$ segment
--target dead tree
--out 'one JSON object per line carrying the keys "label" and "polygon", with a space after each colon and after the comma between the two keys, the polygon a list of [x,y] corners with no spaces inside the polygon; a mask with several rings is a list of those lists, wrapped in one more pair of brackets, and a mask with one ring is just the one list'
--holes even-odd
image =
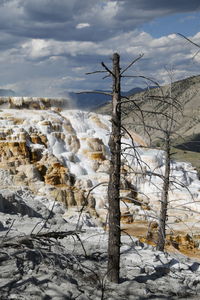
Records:
{"label": "dead tree", "polygon": [[120,242],[121,238],[120,221],[121,214],[120,213],[120,186],[121,176],[120,172],[121,168],[121,129],[122,131],[121,122],[121,82],[122,74],[126,72],[129,68],[143,56],[143,54],[138,57],[134,60],[122,71],[120,67],[120,57],[118,53],[114,53],[112,59],[113,65],[111,71],[102,61],[102,65],[105,71],[96,71],[86,74],[88,75],[98,73],[108,73],[104,78],[111,76],[113,84],[112,85],[112,93],[97,92],[93,92],[89,91],[83,93],[97,93],[109,95],[112,97],[112,111],[111,124],[112,128],[110,137],[109,142],[109,146],[111,155],[110,162],[110,173],[108,187],[108,225],[109,229],[108,246],[108,259],[107,276],[110,281],[115,283],[119,283],[120,261]]}
{"label": "dead tree", "polygon": [[121,158],[121,104],[120,106],[121,98],[121,85],[120,62],[120,57],[118,53],[114,53],[112,58],[113,64],[112,71],[103,62],[101,63],[105,71],[96,71],[86,74],[88,75],[98,73],[108,73],[104,78],[111,76],[113,84],[112,85],[112,93],[96,92],[88,91],[82,93],[97,93],[109,95],[112,97],[112,114],[111,123],[112,129],[109,141],[109,146],[111,155],[110,162],[110,173],[108,187],[108,225],[109,229],[108,246],[108,259],[107,276],[110,281],[115,283],[119,283],[120,259],[120,238],[121,234],[120,229],[120,180]]}
{"label": "dead tree", "polygon": [[166,238],[166,227],[167,215],[168,201],[168,197],[170,186],[170,166],[171,152],[171,148],[170,141],[171,141],[169,132],[167,131],[165,135],[164,148],[165,146],[165,172],[163,178],[163,182],[161,198],[160,204],[161,202],[160,211],[159,222],[158,233],[157,250],[164,251],[165,244]]}
{"label": "dead tree", "polygon": [[172,83],[172,75],[171,73],[170,80],[170,85],[169,98],[167,97],[163,97],[164,102],[165,100],[169,101],[170,104],[167,105],[170,112],[170,113],[169,117],[168,115],[164,116],[166,124],[163,129],[161,125],[161,130],[164,134],[164,140],[165,160],[164,165],[165,169],[164,173],[162,191],[161,195],[160,208],[159,224],[158,231],[157,250],[164,251],[166,238],[166,222],[168,217],[167,213],[168,209],[168,196],[170,188],[170,173],[171,149],[171,145],[173,133],[173,126],[175,122],[174,117],[174,112],[173,101],[171,92],[172,88],[171,89]]}
{"label": "dead tree", "polygon": [[[159,174],[154,171],[152,175],[160,177],[163,181],[162,186],[159,187],[161,191],[160,200],[160,209],[158,218],[158,236],[156,244],[158,250],[163,251],[165,246],[166,234],[166,228],[168,216],[168,197],[172,182],[172,178],[170,173],[171,165],[172,147],[175,137],[177,127],[180,125],[179,122],[181,118],[182,110],[182,106],[176,98],[177,97],[172,96],[171,89],[171,83],[169,91],[166,91],[154,80],[145,76],[134,76],[130,75],[122,77],[139,78],[138,77],[156,85],[157,91],[155,95],[149,90],[136,98],[127,98],[122,100],[123,109],[121,114],[125,114],[125,119],[131,110],[133,115],[132,122],[133,128],[141,134],[142,129],[146,137],[148,137],[150,144],[152,143],[153,134],[162,141],[162,148],[164,151],[164,170],[163,174]],[[175,120],[175,113],[180,113],[179,118]],[[138,164],[142,166],[142,161],[137,157]],[[141,174],[144,174],[145,170],[141,167]],[[171,82],[172,84],[172,78],[170,78]],[[123,117],[122,119],[122,125],[123,123]],[[126,129],[127,132],[130,131]]]}
{"label": "dead tree", "polygon": [[108,188],[108,224],[109,228],[108,249],[108,269],[107,267],[108,279],[112,282],[119,283],[120,265],[120,242],[121,238],[120,221],[120,188],[121,176],[120,172],[121,168],[121,129],[122,131],[121,122],[121,80],[122,74],[128,70],[136,61],[140,59],[144,55],[141,55],[133,61],[122,71],[120,67],[120,57],[118,53],[114,53],[112,58],[113,62],[113,67],[112,71],[108,69],[106,65],[103,62],[102,65],[105,69],[112,77],[113,82],[112,93],[112,113],[111,122],[112,126],[111,133],[109,141],[109,146],[111,154],[110,163],[110,172]]}
{"label": "dead tree", "polygon": [[111,118],[112,129],[109,141],[109,146],[111,154],[110,163],[110,174],[108,188],[108,207],[109,212],[108,217],[109,230],[108,249],[108,277],[111,282],[119,283],[120,256],[120,179],[121,157],[121,107],[120,103],[121,99],[120,82],[120,57],[117,53],[113,53],[113,66],[112,77],[113,81],[112,100],[112,120]]}

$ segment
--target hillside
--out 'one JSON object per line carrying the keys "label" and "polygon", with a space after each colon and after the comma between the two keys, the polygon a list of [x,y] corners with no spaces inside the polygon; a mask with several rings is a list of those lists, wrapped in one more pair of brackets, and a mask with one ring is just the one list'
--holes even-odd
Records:
{"label": "hillside", "polygon": [[[155,107],[151,100],[151,104],[148,100],[150,97],[161,96],[162,92],[166,98],[171,92],[171,98],[175,101],[179,102],[182,108],[182,112],[174,110],[174,119],[179,120],[180,124],[176,127],[176,131],[180,136],[185,138],[193,136],[196,141],[196,137],[200,132],[200,118],[199,114],[200,110],[200,76],[196,76],[188,78],[172,83],[172,85],[167,85],[160,88],[153,88],[149,90],[137,93],[129,97],[130,100],[139,100],[140,109],[149,110],[153,107]],[[123,105],[126,114],[123,114],[123,123],[129,128],[133,129],[141,134],[141,125],[139,129],[137,125],[139,119],[134,113],[136,110],[132,104],[130,103]],[[96,112],[103,114],[110,114],[111,110],[111,103],[109,103],[97,109]],[[152,124],[155,120],[155,116],[149,113],[145,115],[145,120],[148,124]],[[166,112],[169,110],[165,107],[162,112]],[[179,139],[180,144],[185,141]],[[144,136],[146,136],[144,132]]]}
{"label": "hillside", "polygon": [[[189,161],[196,169],[200,175],[200,95],[200,76],[194,76],[172,83],[172,85],[167,85],[160,88],[154,88],[136,94],[129,97],[130,100],[134,100],[136,104],[130,102],[123,104],[123,112],[122,116],[123,120],[123,125],[129,130],[136,132],[145,139],[146,143],[154,147],[162,147],[162,141],[163,135],[160,130],[151,129],[151,127],[161,127],[163,130],[166,126],[165,114],[171,115],[171,110],[167,105],[159,106],[155,99],[164,95],[168,101],[174,103],[182,109],[178,110],[173,107],[173,128],[174,132],[171,137],[173,141],[173,157],[180,161]],[[102,114],[110,114],[111,110],[111,103],[108,104],[100,107],[95,111]],[[144,118],[144,122],[147,128],[145,129],[141,120],[141,114],[136,105],[142,110],[145,111],[142,115]],[[158,112],[162,112],[162,115],[155,117],[154,111]],[[154,113],[148,113],[148,111],[152,111]],[[127,101],[127,99],[123,99],[122,101]]]}

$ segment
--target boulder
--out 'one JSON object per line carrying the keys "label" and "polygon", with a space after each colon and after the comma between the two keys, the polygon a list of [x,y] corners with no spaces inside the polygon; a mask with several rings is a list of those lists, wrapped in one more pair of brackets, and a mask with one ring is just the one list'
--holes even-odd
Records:
{"label": "boulder", "polygon": [[26,215],[30,217],[42,217],[42,215],[36,211],[31,207],[27,205],[23,199],[23,198],[19,196],[19,194],[15,193],[17,192],[6,190],[0,192],[0,212],[8,214],[19,214],[23,216]]}

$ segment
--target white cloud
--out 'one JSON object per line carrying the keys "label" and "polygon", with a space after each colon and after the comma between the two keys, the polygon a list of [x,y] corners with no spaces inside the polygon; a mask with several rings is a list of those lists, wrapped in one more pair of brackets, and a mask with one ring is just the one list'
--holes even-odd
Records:
{"label": "white cloud", "polygon": [[90,24],[88,23],[80,23],[76,25],[76,29],[81,29],[85,28],[90,27]]}
{"label": "white cloud", "polygon": [[[180,37],[175,35],[163,36],[159,38],[153,38],[149,33],[136,29],[141,25],[162,16],[184,11],[194,11],[200,9],[199,0],[189,1],[163,1],[158,5],[159,0],[121,0],[117,1],[105,0],[6,0],[0,7],[0,26],[1,30],[0,41],[0,56],[1,68],[0,79],[1,85],[12,85],[19,91],[32,93],[38,88],[38,93],[48,93],[48,85],[52,93],[56,94],[63,90],[103,88],[110,85],[109,79],[102,82],[100,77],[91,76],[90,80],[83,74],[101,68],[100,61],[105,61],[110,67],[112,53],[116,51],[121,54],[121,62],[123,66],[127,64],[141,53],[144,53],[144,58],[135,64],[132,69],[133,74],[141,74],[158,78],[162,84],[167,81],[167,75],[165,71],[165,65],[172,65],[175,70],[175,79],[179,79],[185,76],[199,73],[200,54],[191,59],[199,49]],[[190,37],[195,43],[200,44],[200,32]],[[126,85],[131,88],[131,80],[127,80]],[[66,76],[66,80],[59,79]],[[27,78],[32,78],[28,82]]]}
{"label": "white cloud", "polygon": [[22,44],[22,48],[24,49],[26,53],[25,54],[33,58],[36,58],[46,56],[51,56],[50,53],[51,53],[49,45],[50,44],[48,41],[40,39],[33,39],[29,41]]}
{"label": "white cloud", "polygon": [[[28,58],[37,60],[37,65],[41,60],[43,68],[54,68],[55,73],[55,77],[59,77],[60,69],[65,64],[69,64],[70,68],[66,69],[63,78],[67,78],[65,88],[74,88],[80,83],[83,88],[90,83],[87,82],[88,77],[83,74],[88,71],[93,71],[101,67],[100,63],[102,60],[111,64],[111,57],[114,51],[121,53],[121,61],[123,65],[127,65],[132,59],[136,58],[139,54],[144,53],[144,58],[133,66],[133,74],[149,76],[159,80],[160,83],[166,83],[169,79],[165,69],[166,66],[172,66],[174,70],[174,80],[177,80],[188,75],[192,74],[192,72],[197,73],[198,67],[200,60],[197,55],[194,60],[191,59],[196,51],[190,43],[176,35],[164,36],[160,38],[154,38],[146,32],[133,31],[126,33],[122,33],[116,37],[108,39],[103,42],[85,42],[73,41],[69,42],[50,40],[41,40],[34,39],[22,44],[22,50],[21,54],[24,59],[24,64]],[[198,43],[200,40],[200,32],[190,39]],[[90,78],[91,89],[93,84],[96,85],[98,78]],[[61,81],[57,81],[57,85],[62,89]]]}

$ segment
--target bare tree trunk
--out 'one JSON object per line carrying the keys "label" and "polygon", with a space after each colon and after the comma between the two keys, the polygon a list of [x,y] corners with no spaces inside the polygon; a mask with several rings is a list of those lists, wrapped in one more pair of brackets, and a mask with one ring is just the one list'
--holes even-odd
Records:
{"label": "bare tree trunk", "polygon": [[121,79],[120,70],[120,57],[117,53],[113,53],[113,70],[112,74],[113,80],[113,86],[112,109],[112,130],[109,142],[110,152],[111,150],[110,172],[110,176],[108,188],[109,220],[108,218],[109,226],[108,254],[108,277],[111,282],[119,283],[120,257],[120,178],[121,156],[121,107],[120,103],[121,99],[120,83]]}
{"label": "bare tree trunk", "polygon": [[165,150],[165,170],[163,186],[162,190],[161,203],[160,216],[159,220],[158,237],[157,246],[157,250],[164,251],[166,235],[166,223],[167,219],[168,199],[169,187],[170,167],[170,138],[169,133],[166,133]]}

